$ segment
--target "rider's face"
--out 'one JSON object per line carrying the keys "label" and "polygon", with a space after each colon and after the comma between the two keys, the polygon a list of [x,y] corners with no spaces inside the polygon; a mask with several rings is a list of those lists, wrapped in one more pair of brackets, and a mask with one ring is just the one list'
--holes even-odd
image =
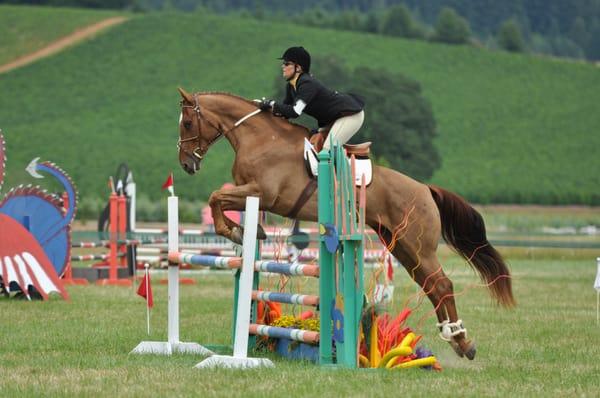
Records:
{"label": "rider's face", "polygon": [[282,64],[282,72],[283,76],[286,80],[292,78],[294,75],[296,70],[296,66],[293,62],[289,62],[285,61]]}

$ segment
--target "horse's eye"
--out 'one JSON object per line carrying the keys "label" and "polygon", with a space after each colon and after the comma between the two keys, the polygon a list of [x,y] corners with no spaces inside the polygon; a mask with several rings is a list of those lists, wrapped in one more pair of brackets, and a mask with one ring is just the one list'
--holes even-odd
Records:
{"label": "horse's eye", "polygon": [[185,129],[189,129],[188,130],[190,129],[192,124],[191,121],[185,121],[183,122]]}

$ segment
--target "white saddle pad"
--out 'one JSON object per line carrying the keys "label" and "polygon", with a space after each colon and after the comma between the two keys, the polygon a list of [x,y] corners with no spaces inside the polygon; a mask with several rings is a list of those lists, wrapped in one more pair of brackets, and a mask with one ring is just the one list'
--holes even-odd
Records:
{"label": "white saddle pad", "polygon": [[[372,180],[372,164],[371,159],[355,159],[355,168],[356,172],[355,181],[355,186],[361,186],[363,174],[365,178],[365,185],[368,186]],[[307,168],[314,177],[318,176],[318,159],[317,154],[309,140],[305,138],[304,147],[304,159],[307,164]]]}

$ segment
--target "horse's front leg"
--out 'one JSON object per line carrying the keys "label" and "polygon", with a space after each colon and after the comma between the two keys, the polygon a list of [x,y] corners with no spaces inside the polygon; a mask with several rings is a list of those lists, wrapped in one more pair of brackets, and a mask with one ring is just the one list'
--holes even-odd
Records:
{"label": "horse's front leg", "polygon": [[[213,192],[209,198],[209,205],[211,208],[216,233],[229,239],[238,244],[242,243],[243,230],[241,226],[224,215],[224,211],[234,210],[242,212],[245,208],[246,197],[251,196],[261,197],[260,189],[256,183],[247,184],[218,190]],[[259,224],[257,236],[260,239],[266,239],[266,234]]]}

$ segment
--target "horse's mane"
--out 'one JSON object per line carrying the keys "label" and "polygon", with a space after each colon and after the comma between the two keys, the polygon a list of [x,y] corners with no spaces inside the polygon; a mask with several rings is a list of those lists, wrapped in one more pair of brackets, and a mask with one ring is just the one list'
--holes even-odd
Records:
{"label": "horse's mane", "polygon": [[212,91],[209,91],[205,92],[199,92],[195,94],[202,96],[203,95],[222,95],[232,97],[238,99],[247,103],[255,107],[257,107],[257,105],[254,101],[250,100],[249,100],[238,95],[233,94],[228,92]]}
{"label": "horse's mane", "polygon": [[[221,95],[231,97],[242,101],[254,107],[258,107],[255,101],[253,101],[232,93],[219,91],[208,91],[202,92],[195,93],[200,96],[207,95]],[[308,130],[308,128],[302,125],[292,122],[287,119],[280,117],[272,116],[272,119],[276,122],[287,126],[291,126],[293,128],[299,127],[303,129]]]}

